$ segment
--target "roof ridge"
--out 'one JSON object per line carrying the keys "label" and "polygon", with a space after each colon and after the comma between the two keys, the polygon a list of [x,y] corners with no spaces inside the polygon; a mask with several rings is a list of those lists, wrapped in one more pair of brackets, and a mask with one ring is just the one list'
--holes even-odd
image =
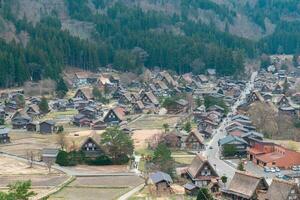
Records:
{"label": "roof ridge", "polygon": [[283,183],[290,185],[296,185],[296,183],[294,182],[289,181],[276,178],[275,177],[272,181],[272,182],[276,182]]}
{"label": "roof ridge", "polygon": [[259,179],[263,179],[264,177],[256,175],[253,174],[246,171],[243,171],[237,170],[236,173],[250,177]]}

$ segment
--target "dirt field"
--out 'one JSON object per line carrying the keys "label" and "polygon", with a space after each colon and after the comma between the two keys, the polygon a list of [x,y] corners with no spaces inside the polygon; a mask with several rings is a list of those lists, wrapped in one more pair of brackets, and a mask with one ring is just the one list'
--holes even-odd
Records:
{"label": "dirt field", "polygon": [[[57,144],[58,136],[55,134],[44,135],[35,133],[31,133],[23,131],[17,131],[13,130],[10,134],[11,139],[11,143],[9,144],[4,145],[0,145],[0,151],[11,154],[19,156],[26,158],[28,152],[33,151],[35,156],[35,160],[39,160],[40,152],[41,152],[43,148],[59,148],[59,145]],[[91,134],[91,130],[78,131],[77,129],[77,132],[67,133],[66,137],[69,144],[70,143],[76,142],[75,143],[82,141],[82,138],[86,138],[87,136]],[[100,134],[104,131],[97,131],[97,134]]]}
{"label": "dirt field", "polygon": [[135,130],[133,133],[132,138],[134,141],[135,150],[139,150],[147,148],[148,143],[149,139],[151,139],[154,135],[158,134],[162,134],[162,130],[158,129],[152,129],[148,130],[144,129],[145,130]]}
{"label": "dirt field", "polygon": [[179,116],[173,115],[145,115],[143,116],[129,125],[131,128],[136,129],[161,129],[163,128],[163,124],[169,124],[170,127],[172,127],[176,124],[179,119]]}
{"label": "dirt field", "polygon": [[76,171],[79,173],[89,173],[87,174],[102,173],[104,174],[109,173],[119,173],[128,172],[128,166],[126,165],[118,165],[100,166],[92,166],[82,165],[78,165],[74,167],[64,167],[67,169],[71,169],[72,171]]}
{"label": "dirt field", "polygon": [[10,134],[11,139],[11,143],[6,145],[1,145],[0,147],[0,151],[12,154],[26,158],[27,152],[32,151],[33,151],[36,157],[35,159],[38,160],[38,155],[40,151],[44,148],[55,148],[59,146],[56,143],[56,135],[47,135],[35,134],[23,132],[18,132],[12,131]]}
{"label": "dirt field", "polygon": [[7,185],[12,184],[18,181],[24,181],[31,180],[32,184],[32,190],[39,194],[44,193],[53,188],[61,184],[67,180],[68,176],[57,171],[52,169],[50,175],[45,167],[34,165],[30,169],[28,163],[17,160],[13,158],[9,158],[4,156],[0,156],[0,185],[1,191],[6,191]]}
{"label": "dirt field", "polygon": [[102,199],[109,200],[116,199],[125,193],[144,182],[144,180],[136,176],[105,176],[103,177],[82,177],[78,178],[73,182],[69,184],[69,185],[59,192],[50,197],[49,200],[89,200]]}

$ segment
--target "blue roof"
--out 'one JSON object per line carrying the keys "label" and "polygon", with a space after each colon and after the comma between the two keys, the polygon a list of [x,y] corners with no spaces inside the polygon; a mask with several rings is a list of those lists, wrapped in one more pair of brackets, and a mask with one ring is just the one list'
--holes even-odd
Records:
{"label": "blue roof", "polygon": [[158,172],[150,174],[149,178],[154,182],[152,183],[156,183],[154,184],[161,182],[161,181],[165,181],[169,183],[172,183],[173,182],[172,179],[169,174],[163,173],[165,172],[158,171]]}
{"label": "blue roof", "polygon": [[246,144],[248,144],[245,140],[236,136],[229,135],[224,138],[219,140],[219,143],[221,146],[232,142],[235,141]]}

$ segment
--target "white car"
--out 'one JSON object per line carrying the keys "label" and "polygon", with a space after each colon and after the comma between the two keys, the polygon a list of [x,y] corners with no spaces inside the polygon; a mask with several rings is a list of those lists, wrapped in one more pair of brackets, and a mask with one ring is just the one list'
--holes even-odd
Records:
{"label": "white car", "polygon": [[294,171],[298,171],[298,167],[297,166],[293,166],[292,169]]}
{"label": "white car", "polygon": [[276,171],[274,167],[273,167],[269,169],[271,170],[270,171],[273,173],[277,172]]}
{"label": "white car", "polygon": [[277,167],[275,167],[275,171],[278,172],[282,171]]}

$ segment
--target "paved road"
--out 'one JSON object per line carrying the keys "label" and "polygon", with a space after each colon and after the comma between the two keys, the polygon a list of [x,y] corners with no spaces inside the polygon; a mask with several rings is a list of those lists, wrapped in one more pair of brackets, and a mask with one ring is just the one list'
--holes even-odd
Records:
{"label": "paved road", "polygon": [[[226,116],[218,128],[214,130],[214,135],[210,142],[208,142],[208,146],[212,146],[212,150],[208,148],[205,152],[204,150],[204,155],[208,157],[208,159],[210,162],[216,169],[219,175],[220,176],[225,175],[227,176],[229,180],[231,180],[236,170],[236,169],[233,164],[229,164],[223,160],[222,161],[219,157],[219,150],[218,143],[219,139],[221,139],[226,136],[226,132],[224,131],[225,127],[229,124],[230,118]],[[243,101],[253,88],[254,86],[254,82],[256,75],[257,77],[257,72],[253,72],[250,80],[246,85],[246,87],[242,93],[241,93],[240,97],[234,104],[231,108],[231,112],[227,115],[229,116],[232,114],[236,113],[236,110],[239,104]]]}

